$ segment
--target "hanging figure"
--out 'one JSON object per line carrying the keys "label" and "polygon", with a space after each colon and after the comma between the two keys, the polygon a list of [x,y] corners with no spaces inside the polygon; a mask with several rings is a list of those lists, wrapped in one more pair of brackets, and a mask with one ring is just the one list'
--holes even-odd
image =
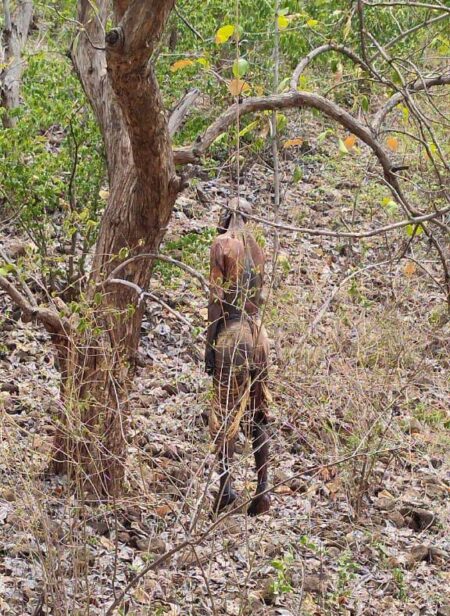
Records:
{"label": "hanging figure", "polygon": [[267,512],[270,507],[270,496],[262,493],[268,488],[268,465],[269,449],[267,428],[269,395],[267,383],[268,337],[259,320],[259,309],[263,302],[264,254],[246,224],[246,214],[251,215],[251,206],[243,197],[230,200],[229,207],[221,215],[218,229],[220,234],[213,242],[210,253],[210,296],[208,310],[208,326],[205,359],[206,372],[213,376],[214,398],[209,416],[210,431],[220,462],[220,488],[215,504],[215,511],[219,511],[237,498],[231,484],[230,470],[237,434],[241,425],[252,439],[257,475],[257,486],[255,495],[248,509],[248,515],[256,515]]}

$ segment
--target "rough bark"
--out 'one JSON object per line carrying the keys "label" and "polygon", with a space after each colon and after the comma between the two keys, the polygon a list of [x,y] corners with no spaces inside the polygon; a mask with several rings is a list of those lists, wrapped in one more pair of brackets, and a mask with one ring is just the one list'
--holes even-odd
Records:
{"label": "rough bark", "polygon": [[28,36],[33,13],[33,6],[31,0],[20,0],[11,14],[9,0],[3,0],[4,16],[4,27],[2,37],[0,63],[6,67],[0,72],[0,104],[8,111],[1,117],[5,128],[15,127],[16,118],[7,112],[18,107],[20,103],[20,89],[24,63],[22,59],[22,52]]}
{"label": "rough bark", "polygon": [[160,93],[150,58],[173,6],[175,0],[138,0],[113,3],[116,27],[104,35],[108,6],[106,1],[98,3],[97,14],[88,0],[79,2],[79,20],[85,27],[73,45],[72,54],[73,61],[98,120],[104,138],[111,194],[101,224],[90,278],[85,318],[79,335],[69,342],[67,373],[63,382],[64,413],[56,440],[55,463],[58,469],[67,470],[95,492],[96,496],[113,496],[118,494],[123,483],[128,417],[128,392],[133,373],[134,360],[138,344],[143,311],[132,285],[145,289],[151,276],[152,258],[130,260],[122,275],[131,285],[111,285],[98,297],[99,286],[124,259],[141,254],[156,253],[167,226],[180,184],[175,173],[169,131]]}

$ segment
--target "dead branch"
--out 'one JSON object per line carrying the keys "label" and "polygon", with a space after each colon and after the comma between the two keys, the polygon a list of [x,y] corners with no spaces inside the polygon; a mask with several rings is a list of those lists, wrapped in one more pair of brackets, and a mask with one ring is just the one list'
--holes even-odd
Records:
{"label": "dead branch", "polygon": [[200,94],[200,90],[196,88],[186,93],[173,109],[170,115],[168,122],[169,133],[172,138],[180,127],[192,106],[194,105]]}
{"label": "dead branch", "polygon": [[446,74],[424,79],[418,80],[413,84],[407,87],[405,91],[400,91],[393,95],[375,115],[370,126],[376,135],[379,131],[387,115],[391,111],[400,103],[407,98],[408,95],[417,93],[428,89],[437,86],[450,84],[450,74]]}
{"label": "dead branch", "polygon": [[[449,17],[447,13],[442,14],[426,20],[414,26],[409,29],[402,32],[388,42],[384,45],[384,49],[388,49],[399,42],[415,32],[421,29],[436,23],[444,19],[448,19]],[[374,62],[380,55],[379,49],[371,57],[368,62],[370,63]]]}
{"label": "dead branch", "polygon": [[202,41],[204,42],[204,38],[203,37],[198,31],[188,20],[175,5],[174,10],[176,14],[191,32],[198,38]]}
{"label": "dead branch", "polygon": [[[131,264],[138,260],[145,259],[153,260],[154,259],[160,260],[176,266],[185,271],[198,280],[206,292],[209,292],[209,284],[205,277],[193,268],[180,261],[165,255],[157,253],[142,253],[126,260],[119,264],[110,274],[110,278],[115,278],[124,269],[130,264]],[[107,283],[109,279],[99,284],[103,285]]]}
{"label": "dead branch", "polygon": [[290,88],[296,90],[298,85],[298,81],[306,68],[314,58],[326,52],[331,51],[340,53],[346,56],[361,67],[368,72],[371,72],[369,67],[365,61],[349,48],[343,45],[339,45],[334,43],[328,43],[314,49],[305,56],[298,64],[293,73],[290,83]]}
{"label": "dead branch", "polygon": [[0,275],[0,287],[23,312],[23,321],[28,322],[34,319],[42,323],[47,331],[53,334],[57,334],[66,336],[70,330],[70,327],[67,319],[60,317],[54,310],[41,306],[31,304],[6,277]]}
{"label": "dead branch", "polygon": [[[123,285],[135,291],[138,298],[138,306],[142,301],[143,299],[147,297],[158,303],[173,316],[181,322],[189,327],[189,329],[193,329],[194,327],[192,323],[178,311],[173,308],[163,300],[155,294],[144,290],[136,284],[123,279],[109,278],[103,283],[104,286],[111,285]],[[205,337],[200,334],[196,337],[204,341]]]}
{"label": "dead branch", "polygon": [[368,7],[389,7],[402,6],[411,7],[426,8],[432,10],[438,10],[450,13],[450,7],[440,4],[437,5],[420,2],[416,2],[408,0],[402,1],[397,0],[389,2],[370,2],[367,0],[363,0],[365,5]]}
{"label": "dead branch", "polygon": [[346,232],[334,231],[326,229],[314,229],[302,227],[297,227],[290,225],[285,225],[278,223],[253,215],[242,212],[249,219],[254,220],[268,226],[274,227],[286,231],[299,233],[311,236],[318,236],[353,239],[362,239],[378,235],[387,233],[391,231],[411,225],[418,225],[425,222],[434,220],[444,216],[450,212],[450,205],[447,208],[421,216],[413,217],[392,224],[362,232]]}
{"label": "dead branch", "polygon": [[391,175],[391,163],[388,155],[374,137],[369,129],[367,128],[344,109],[333,102],[317,94],[304,91],[292,91],[287,93],[260,97],[250,97],[238,103],[233,104],[217,118],[197,141],[194,146],[179,149],[174,151],[175,164],[195,163],[204,154],[218,136],[234,123],[237,115],[241,116],[253,112],[294,108],[315,108],[342,125],[372,148],[387,175]]}

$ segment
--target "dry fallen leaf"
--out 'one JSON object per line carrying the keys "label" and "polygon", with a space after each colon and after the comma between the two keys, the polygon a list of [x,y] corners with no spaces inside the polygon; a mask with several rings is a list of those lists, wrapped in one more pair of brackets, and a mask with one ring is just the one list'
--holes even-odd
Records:
{"label": "dry fallen leaf", "polygon": [[172,512],[172,507],[166,504],[158,507],[154,510],[154,513],[159,517],[163,518],[167,516],[168,514]]}
{"label": "dry fallen leaf", "polygon": [[286,149],[297,146],[301,145],[303,143],[303,139],[301,138],[294,138],[288,140],[283,144],[283,148]]}
{"label": "dry fallen leaf", "polygon": [[416,264],[411,261],[408,261],[404,267],[403,271],[406,277],[411,277],[415,274],[417,267],[416,269]]}

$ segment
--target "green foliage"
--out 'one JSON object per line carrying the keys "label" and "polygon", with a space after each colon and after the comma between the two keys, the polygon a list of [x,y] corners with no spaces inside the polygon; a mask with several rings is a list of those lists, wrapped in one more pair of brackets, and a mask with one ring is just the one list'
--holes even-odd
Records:
{"label": "green foliage", "polygon": [[23,105],[15,112],[18,120],[16,128],[0,131],[0,191],[10,209],[19,215],[19,221],[38,248],[39,268],[45,277],[64,277],[64,257],[56,254],[55,246],[69,244],[75,231],[84,240],[86,251],[95,240],[99,211],[103,205],[98,193],[105,174],[102,143],[96,123],[86,102],[79,82],[72,70],[68,59],[57,53],[40,51],[29,55],[23,81]]}
{"label": "green foliage", "polygon": [[281,595],[292,592],[293,588],[289,579],[289,573],[288,575],[289,568],[294,559],[292,553],[285,553],[281,559],[276,559],[272,560],[271,564],[277,574],[272,584],[272,590],[275,595]]}
{"label": "green foliage", "polygon": [[[209,246],[216,233],[213,227],[204,229],[199,233],[188,233],[175,240],[170,240],[165,243],[164,252],[168,255],[192,267],[206,276],[208,273],[209,262],[208,258]],[[160,276],[166,285],[172,288],[178,287],[182,282],[186,274],[175,265],[162,261],[158,261],[155,266],[155,274]]]}

